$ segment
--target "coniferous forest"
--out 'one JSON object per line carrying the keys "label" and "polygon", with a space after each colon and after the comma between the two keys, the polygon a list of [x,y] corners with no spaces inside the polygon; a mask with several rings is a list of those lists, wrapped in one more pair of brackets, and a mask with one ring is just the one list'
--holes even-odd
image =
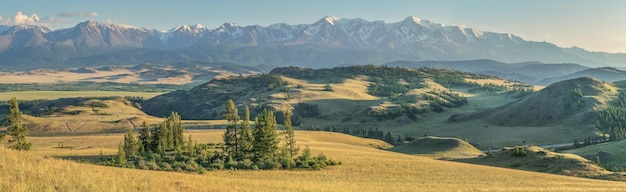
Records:
{"label": "coniferous forest", "polygon": [[239,117],[237,109],[233,101],[228,99],[224,112],[224,118],[228,123],[223,137],[225,143],[197,143],[190,134],[185,140],[183,135],[184,129],[181,122],[181,117],[174,112],[160,124],[150,127],[144,122],[137,136],[132,128],[127,131],[123,142],[120,142],[117,155],[109,158],[102,158],[101,164],[121,167],[152,170],[191,172],[197,172],[201,173],[207,170],[238,169],[248,170],[297,169],[322,169],[328,166],[339,165],[340,162],[328,158],[323,154],[314,156],[309,148],[305,147],[300,154],[300,148],[296,143],[294,130],[291,124],[291,114],[289,110],[285,111],[284,130],[279,130],[276,120],[275,111],[265,110],[255,117],[253,126],[249,121],[250,117],[249,109],[245,106],[243,118]]}

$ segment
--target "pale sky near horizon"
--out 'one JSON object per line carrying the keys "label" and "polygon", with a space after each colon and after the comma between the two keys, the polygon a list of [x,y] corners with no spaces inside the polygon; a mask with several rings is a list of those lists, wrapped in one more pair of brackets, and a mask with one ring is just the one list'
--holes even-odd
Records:
{"label": "pale sky near horizon", "polygon": [[210,29],[216,28],[226,22],[233,22],[241,26],[254,25],[267,26],[276,23],[299,24],[311,24],[327,15],[342,18],[362,18],[369,21],[382,20],[391,23],[400,21],[409,16],[414,16],[446,25],[460,25],[480,30],[515,34],[527,40],[538,41],[547,41],[562,47],[576,46],[593,51],[620,52],[626,53],[626,0],[605,0],[601,1],[583,0],[532,0],[516,1],[494,0],[440,0],[436,1],[416,0],[320,0],[310,1],[288,0],[183,0],[173,1],[127,0],[0,0],[0,24],[8,25],[19,24],[32,24],[43,25],[52,29],[69,28],[82,21],[91,20],[109,23],[123,24],[154,29],[167,30],[183,24],[200,24]]}

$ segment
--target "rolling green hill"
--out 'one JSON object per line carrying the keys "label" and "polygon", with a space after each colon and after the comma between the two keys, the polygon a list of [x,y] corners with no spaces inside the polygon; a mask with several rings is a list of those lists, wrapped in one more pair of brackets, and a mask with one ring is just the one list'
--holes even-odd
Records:
{"label": "rolling green hill", "polygon": [[564,124],[580,128],[584,128],[593,130],[593,112],[598,108],[605,107],[611,99],[615,97],[618,89],[613,85],[608,83],[603,83],[594,79],[593,78],[581,78],[563,81],[551,85],[527,97],[503,106],[465,114],[461,114],[450,117],[450,121],[457,122],[469,120],[482,119],[493,125],[514,127],[519,126],[543,126],[560,125]]}
{"label": "rolling green hill", "polygon": [[143,109],[149,114],[162,117],[172,111],[178,111],[184,118],[195,119],[221,119],[221,110],[227,99],[234,99],[241,109],[245,104],[254,109],[269,108],[278,111],[284,111],[288,106],[295,110],[294,115],[299,119],[307,118],[322,119],[330,122],[343,121],[343,123],[352,123],[361,121],[384,120],[419,121],[420,117],[428,113],[439,113],[449,109],[467,105],[467,97],[452,88],[482,92],[487,90],[491,93],[507,93],[511,96],[523,96],[530,88],[518,83],[509,82],[505,85],[483,84],[476,82],[485,80],[506,81],[494,77],[441,69],[412,69],[366,65],[314,70],[294,67],[278,68],[267,74],[216,79],[187,91],[178,91],[156,97],[142,104]]}

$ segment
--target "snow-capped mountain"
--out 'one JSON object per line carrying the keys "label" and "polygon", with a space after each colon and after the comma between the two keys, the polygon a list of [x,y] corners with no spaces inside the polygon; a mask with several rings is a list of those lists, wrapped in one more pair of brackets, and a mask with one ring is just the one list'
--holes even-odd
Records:
{"label": "snow-capped mountain", "polygon": [[476,30],[460,26],[440,24],[411,16],[399,22],[367,21],[359,18],[350,19],[327,16],[311,24],[292,25],[280,23],[264,27],[256,25],[248,26],[240,26],[234,23],[226,23],[214,29],[209,29],[201,25],[183,25],[164,31],[117,24],[106,24],[93,21],[82,22],[71,28],[52,31],[44,27],[34,26],[0,26],[0,66],[10,67],[36,65],[41,67],[49,63],[59,66],[67,65],[134,64],[145,62],[172,62],[182,60],[233,62],[252,65],[296,65],[312,67],[325,67],[349,63],[380,63],[392,60],[451,60],[490,59],[508,62],[538,61],[553,63],[579,63],[591,66],[616,66],[626,62],[626,55],[595,52],[591,52],[581,49],[561,48],[549,43],[526,41],[516,35]]}
{"label": "snow-capped mountain", "polygon": [[187,47],[196,42],[206,34],[209,30],[209,29],[199,24],[194,25],[182,25],[171,29],[165,32],[161,32],[160,39],[164,44],[168,47],[172,49]]}

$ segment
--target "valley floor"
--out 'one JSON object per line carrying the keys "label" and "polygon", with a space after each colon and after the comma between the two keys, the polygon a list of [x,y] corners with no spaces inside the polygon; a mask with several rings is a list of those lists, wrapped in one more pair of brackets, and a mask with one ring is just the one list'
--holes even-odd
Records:
{"label": "valley floor", "polygon": [[[378,149],[388,147],[385,143],[378,140],[365,139],[337,133],[321,132],[296,131],[299,146],[309,146],[314,154],[323,153],[330,158],[341,161],[342,165],[318,171],[208,171],[203,174],[146,171],[108,167],[51,158],[53,156],[84,156],[114,153],[117,143],[122,140],[123,134],[114,134],[94,136],[40,137],[27,138],[33,142],[33,151],[21,152],[0,148],[0,174],[6,176],[0,182],[0,191],[625,191],[626,183],[586,179],[492,167],[436,160],[431,158],[408,155]],[[221,138],[222,130],[186,131],[201,143],[206,142],[218,142]]]}

